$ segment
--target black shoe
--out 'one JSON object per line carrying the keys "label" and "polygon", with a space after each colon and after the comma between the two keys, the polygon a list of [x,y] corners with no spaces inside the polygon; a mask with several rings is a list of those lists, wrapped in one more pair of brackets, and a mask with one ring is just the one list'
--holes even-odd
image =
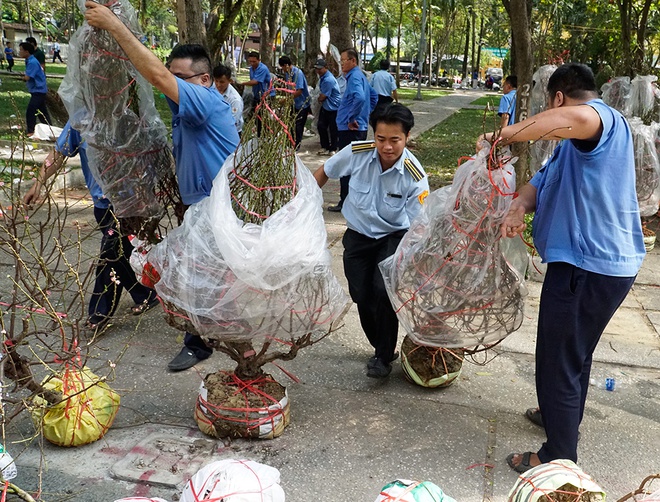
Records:
{"label": "black shoe", "polygon": [[541,412],[539,408],[528,408],[525,413],[526,418],[536,425],[542,427],[544,427],[543,423],[542,418]]}
{"label": "black shoe", "polygon": [[168,369],[173,372],[182,371],[192,367],[202,360],[197,357],[194,352],[187,348],[188,347],[183,347],[179,354],[168,364]]}
{"label": "black shoe", "polygon": [[338,205],[328,206],[327,210],[331,212],[341,212],[342,208],[342,205],[340,204],[336,204]]}
{"label": "black shoe", "polygon": [[388,376],[392,371],[392,367],[391,363],[386,363],[381,359],[377,358],[371,367],[369,367],[367,372],[367,376],[373,378],[384,378]]}
{"label": "black shoe", "polygon": [[[369,369],[374,366],[378,359],[374,354],[369,360],[367,364],[367,368]],[[399,357],[399,353],[397,350],[390,361],[390,363],[398,359]]]}

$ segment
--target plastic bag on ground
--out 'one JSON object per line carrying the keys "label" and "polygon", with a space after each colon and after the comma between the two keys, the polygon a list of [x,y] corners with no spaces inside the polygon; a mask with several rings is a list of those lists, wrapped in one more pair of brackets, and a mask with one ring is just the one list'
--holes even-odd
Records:
{"label": "plastic bag on ground", "polygon": [[156,498],[138,497],[127,497],[129,498],[124,498],[113,501],[116,502],[169,502],[161,498],[155,497]]}
{"label": "plastic bag on ground", "polygon": [[331,324],[343,314],[349,300],[332,272],[322,211],[322,193],[309,171],[296,156],[297,193],[291,200],[259,225],[243,222],[234,212],[228,178],[236,155],[241,156],[244,151],[240,148],[228,158],[215,180],[210,196],[191,206],[185,215],[183,224],[169,233],[166,239],[151,250],[147,257],[160,277],[156,289],[162,299],[173,304],[189,318],[198,334],[222,341],[248,341],[260,336],[289,339],[308,334],[326,334]]}
{"label": "plastic bag on ground", "polygon": [[[500,226],[509,209],[515,190],[515,173],[512,159],[500,167],[488,168],[489,148],[483,148],[475,157],[458,168],[452,185],[435,191],[427,197],[421,212],[415,219],[393,255],[381,263],[380,267],[390,299],[400,322],[409,336],[418,344],[439,347],[470,347],[495,343],[520,327],[523,318],[524,298],[526,291],[524,283],[525,250],[522,241],[511,247],[509,256],[505,256],[500,245]],[[514,269],[513,263],[521,264],[522,270]]]}
{"label": "plastic bag on ground", "polygon": [[420,482],[401,479],[398,479],[386,485],[385,485],[374,502],[455,502],[455,500],[444,493],[441,488],[429,481]]}
{"label": "plastic bag on ground", "polygon": [[180,498],[180,502],[213,502],[217,501],[230,502],[285,502],[285,493],[280,485],[280,473],[276,468],[248,460],[242,460],[226,459],[209,464],[198,471],[187,483]]}
{"label": "plastic bag on ground", "polygon": [[119,408],[120,396],[88,368],[77,369],[67,367],[62,374],[45,380],[43,385],[45,389],[63,393],[63,401],[53,406],[48,406],[43,398],[35,398],[35,406],[32,413],[33,421],[42,429],[44,437],[49,441],[60,446],[77,446],[90,443],[103,437],[112,424]]}

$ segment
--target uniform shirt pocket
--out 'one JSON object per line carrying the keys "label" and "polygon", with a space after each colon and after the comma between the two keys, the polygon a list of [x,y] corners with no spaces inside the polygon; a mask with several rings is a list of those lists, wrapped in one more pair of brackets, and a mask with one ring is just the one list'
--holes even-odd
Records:
{"label": "uniform shirt pocket", "polygon": [[369,209],[371,205],[371,185],[364,181],[351,177],[349,184],[349,195],[353,200],[355,206],[361,209]]}

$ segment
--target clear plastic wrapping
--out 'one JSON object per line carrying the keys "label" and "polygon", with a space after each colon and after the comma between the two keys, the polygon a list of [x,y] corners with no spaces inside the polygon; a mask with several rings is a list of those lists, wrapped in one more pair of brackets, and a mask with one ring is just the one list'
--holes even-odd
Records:
{"label": "clear plastic wrapping", "polygon": [[326,335],[331,324],[344,313],[348,300],[331,269],[322,210],[322,194],[313,176],[296,156],[295,171],[296,194],[291,200],[263,221],[261,225],[243,222],[234,211],[230,186],[233,163],[241,164],[245,149],[240,146],[236,153],[228,157],[215,180],[211,195],[188,209],[183,224],[149,252],[148,259],[161,277],[155,288],[163,300],[170,303],[187,316],[198,334],[219,341],[248,341],[258,337],[289,339],[309,334]]}
{"label": "clear plastic wrapping", "polygon": [[524,243],[506,242],[507,252],[505,256],[500,235],[500,225],[508,211],[515,192],[515,173],[512,160],[499,168],[488,169],[489,148],[484,148],[473,158],[458,168],[452,185],[437,190],[427,197],[423,208],[394,254],[380,264],[387,290],[400,322],[410,337],[418,344],[440,347],[470,347],[495,343],[520,327],[522,320],[525,294],[524,270],[516,270],[512,263],[526,264]]}
{"label": "clear plastic wrapping", "polygon": [[[132,217],[148,218],[162,214],[163,208],[156,195],[158,180],[173,179],[174,165],[171,151],[167,143],[167,131],[154,105],[153,88],[136,70],[114,38],[106,30],[94,29],[85,22],[70,40],[68,71],[58,91],[67,109],[73,127],[79,131],[87,143],[90,168],[105,194],[111,200],[116,215],[121,218]],[[128,0],[119,0],[108,6],[138,38],[142,37],[135,12]],[[79,8],[84,12],[84,0],[78,0]]]}
{"label": "clear plastic wrapping", "polygon": [[630,78],[626,76],[627,77],[616,77],[612,79],[607,83],[603,85],[601,89],[602,93],[602,100],[608,105],[622,113],[625,117],[630,115],[630,105],[631,85]]}
{"label": "clear plastic wrapping", "polygon": [[636,190],[641,216],[650,216],[658,212],[660,196],[660,161],[656,147],[657,143],[660,124],[654,122],[646,126],[639,117],[631,117],[629,122],[633,138],[636,176]]}
{"label": "clear plastic wrapping", "polygon": [[[546,110],[548,105],[549,95],[547,88],[549,78],[553,74],[557,67],[556,65],[544,65],[537,69],[533,76],[533,87],[531,92],[530,105],[530,115],[532,116]],[[530,154],[531,158],[530,165],[531,174],[535,173],[550,159],[559,141],[549,140],[539,140],[531,144],[530,149]]]}
{"label": "clear plastic wrapping", "polygon": [[656,107],[657,92],[658,90],[655,84],[658,78],[654,75],[648,75],[644,76],[638,75],[630,82],[630,96],[628,110],[629,116],[640,117],[643,122],[647,124],[654,120],[657,121],[658,119]]}

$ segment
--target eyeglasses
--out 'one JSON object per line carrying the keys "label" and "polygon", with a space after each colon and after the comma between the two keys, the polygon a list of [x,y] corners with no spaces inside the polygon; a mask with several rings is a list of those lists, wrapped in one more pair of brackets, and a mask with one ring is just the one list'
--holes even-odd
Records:
{"label": "eyeglasses", "polygon": [[174,74],[174,76],[175,76],[185,81],[186,81],[195,77],[197,77],[206,74],[206,72],[202,72],[189,76],[183,76],[178,74]]}

